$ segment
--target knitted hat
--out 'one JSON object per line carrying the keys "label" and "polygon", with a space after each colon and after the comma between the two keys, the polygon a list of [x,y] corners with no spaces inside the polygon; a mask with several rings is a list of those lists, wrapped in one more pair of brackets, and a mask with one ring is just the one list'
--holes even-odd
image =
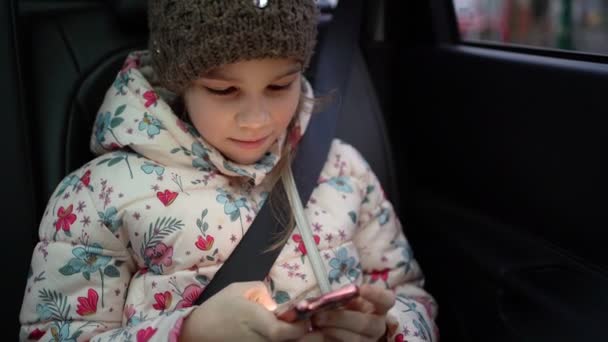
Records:
{"label": "knitted hat", "polygon": [[182,94],[194,80],[198,79],[202,74],[216,67],[240,61],[262,58],[275,58],[292,57],[301,61],[304,69],[308,66],[316,44],[318,10],[314,0],[149,0],[148,19],[150,32],[149,49],[152,53],[152,63],[158,74],[161,85],[177,94]]}

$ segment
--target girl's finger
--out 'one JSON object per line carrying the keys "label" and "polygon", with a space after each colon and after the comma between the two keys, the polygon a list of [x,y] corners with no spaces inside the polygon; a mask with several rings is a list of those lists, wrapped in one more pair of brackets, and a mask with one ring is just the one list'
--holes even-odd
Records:
{"label": "girl's finger", "polygon": [[342,329],[334,328],[325,328],[321,330],[326,340],[333,341],[339,341],[360,342],[358,341],[367,342],[374,342],[378,339],[375,340],[366,336],[360,335],[350,331]]}
{"label": "girl's finger", "polygon": [[317,331],[315,332],[309,333],[304,336],[300,339],[299,338],[298,342],[322,342],[327,341],[324,337],[322,333],[323,332]]}
{"label": "girl's finger", "polygon": [[344,307],[345,309],[354,311],[358,311],[363,313],[367,313],[371,314],[375,312],[375,307],[372,303],[367,300],[360,297],[358,297],[348,302]]}
{"label": "girl's finger", "polygon": [[386,321],[384,317],[355,311],[345,310],[333,310],[321,313],[320,313],[313,318],[313,322],[317,328],[323,329],[328,328],[333,328],[345,330],[371,338],[377,338],[383,335],[386,328]]}
{"label": "girl's finger", "polygon": [[296,340],[302,337],[308,333],[310,324],[309,321],[304,321],[289,323],[278,320],[274,314],[258,304],[245,299],[246,303],[244,303],[242,309],[243,313],[243,317],[250,317],[243,322],[253,331],[262,336],[269,341],[277,341]]}
{"label": "girl's finger", "polygon": [[360,289],[360,296],[374,305],[375,308],[374,313],[380,315],[385,315],[394,305],[396,300],[395,295],[392,291],[381,288],[376,286],[368,285],[363,285]]}
{"label": "girl's finger", "polygon": [[264,315],[257,320],[251,327],[251,329],[266,337],[269,341],[279,341],[294,340],[304,337],[308,332],[308,325],[306,322],[288,323],[277,320],[273,320],[269,317]]}

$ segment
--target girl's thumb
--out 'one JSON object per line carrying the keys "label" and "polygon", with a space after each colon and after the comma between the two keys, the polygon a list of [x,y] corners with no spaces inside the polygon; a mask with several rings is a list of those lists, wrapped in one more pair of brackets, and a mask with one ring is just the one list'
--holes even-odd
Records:
{"label": "girl's thumb", "polygon": [[252,302],[258,303],[269,310],[274,310],[277,306],[276,302],[272,298],[271,294],[264,282],[258,281],[251,282],[244,282],[234,283],[228,286],[225,290],[232,295],[241,296],[246,299]]}

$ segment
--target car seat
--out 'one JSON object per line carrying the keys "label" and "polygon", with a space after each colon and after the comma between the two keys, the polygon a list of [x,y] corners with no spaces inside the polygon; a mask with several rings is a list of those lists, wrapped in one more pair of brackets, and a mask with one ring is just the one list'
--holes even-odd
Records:
{"label": "car seat", "polygon": [[[18,334],[18,317],[32,251],[37,241],[38,223],[51,193],[64,176],[94,157],[89,150],[89,139],[97,111],[107,90],[111,85],[129,51],[147,47],[146,0],[8,0],[1,5],[0,20],[9,33],[2,36],[2,44],[9,53],[7,63],[1,63],[3,92],[7,97],[5,116],[8,129],[5,146],[17,146],[9,151],[9,160],[16,161],[9,171],[9,193],[16,196],[9,207],[11,234],[14,238],[4,252],[12,262],[9,269],[12,277],[8,283],[10,316],[14,318],[8,330]],[[386,194],[397,209],[399,201],[393,161],[383,115],[362,52],[358,49],[354,53],[349,87],[338,92],[342,107],[336,136],[356,147],[368,161],[383,185]],[[323,57],[325,51],[317,51],[307,75],[314,87],[315,61]],[[323,39],[328,26],[321,23],[319,40]]]}

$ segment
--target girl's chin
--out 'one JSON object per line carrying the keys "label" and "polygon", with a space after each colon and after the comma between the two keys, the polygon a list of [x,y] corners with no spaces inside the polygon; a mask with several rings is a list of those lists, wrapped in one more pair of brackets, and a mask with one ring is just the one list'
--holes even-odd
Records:
{"label": "girl's chin", "polygon": [[259,161],[263,157],[267,150],[263,150],[261,151],[242,151],[238,154],[232,154],[226,155],[227,158],[236,163],[240,165],[249,165],[254,164]]}

